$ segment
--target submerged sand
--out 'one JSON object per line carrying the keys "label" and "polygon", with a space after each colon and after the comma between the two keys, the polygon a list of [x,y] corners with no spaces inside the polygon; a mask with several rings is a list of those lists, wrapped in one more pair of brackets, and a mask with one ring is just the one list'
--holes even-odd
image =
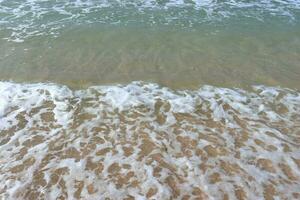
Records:
{"label": "submerged sand", "polygon": [[70,90],[68,87],[54,84],[21,84],[0,82],[0,197],[4,199],[264,199],[295,199],[300,198],[299,188],[300,184],[300,113],[300,91],[273,87],[255,86],[250,90],[232,89],[204,86],[196,90],[173,90],[149,83],[135,82],[127,85],[90,87],[83,90]]}

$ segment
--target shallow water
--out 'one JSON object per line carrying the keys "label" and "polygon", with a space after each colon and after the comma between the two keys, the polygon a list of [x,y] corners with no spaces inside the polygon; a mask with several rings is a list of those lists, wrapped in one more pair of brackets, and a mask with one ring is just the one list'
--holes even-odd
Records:
{"label": "shallow water", "polygon": [[49,84],[28,84],[0,83],[1,119],[1,184],[2,197],[7,198],[33,199],[80,198],[89,199],[106,198],[117,199],[134,198],[171,199],[186,199],[190,197],[204,199],[223,199],[229,198],[248,199],[271,198],[288,199],[299,198],[299,168],[300,92],[294,90],[260,86],[253,87],[251,91],[204,86],[196,91],[187,90],[175,91],[152,84],[135,82],[128,85],[91,87],[87,89],[73,91],[64,86]]}
{"label": "shallow water", "polygon": [[0,78],[6,80],[23,81],[51,81],[69,85],[73,87],[79,87],[93,85],[119,83],[129,83],[136,80],[150,81],[174,88],[196,88],[204,84],[231,87],[244,87],[259,84],[295,88],[299,89],[300,71],[300,28],[286,26],[283,31],[277,27],[260,30],[263,26],[258,25],[245,29],[230,23],[229,27],[214,28],[207,26],[203,26],[203,30],[173,30],[169,27],[154,28],[144,27],[137,29],[133,27],[110,27],[86,25],[68,29],[55,39],[46,36],[30,39],[22,43],[15,43],[3,41],[0,64],[1,71]]}
{"label": "shallow water", "polygon": [[64,1],[57,3],[46,1],[1,1],[0,5],[0,34],[3,38],[0,42],[0,79],[24,82],[42,82],[49,81],[68,85],[76,88],[102,84],[123,83],[140,80],[153,82],[174,88],[197,88],[204,84],[209,84],[224,87],[245,87],[260,84],[293,88],[299,88],[300,72],[300,11],[299,1],[264,1],[260,2],[254,1],[244,2],[224,1],[192,1],[188,2],[174,1],[126,1],[122,3],[102,1],[98,4],[94,1]]}
{"label": "shallow water", "polygon": [[0,198],[7,199],[267,199],[300,199],[300,2],[291,0],[237,1],[193,0],[189,1],[171,0],[163,1],[141,0],[110,1],[76,0],[65,1],[31,0],[0,0]]}

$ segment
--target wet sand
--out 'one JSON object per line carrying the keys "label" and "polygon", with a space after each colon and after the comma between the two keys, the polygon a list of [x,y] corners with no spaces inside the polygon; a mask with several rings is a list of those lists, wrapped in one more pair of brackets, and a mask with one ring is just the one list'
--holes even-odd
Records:
{"label": "wet sand", "polygon": [[137,82],[121,86],[92,87],[84,90],[72,91],[66,87],[53,84],[18,84],[1,82],[0,87],[0,104],[5,98],[10,101],[1,111],[0,132],[1,130],[0,153],[1,164],[0,173],[0,196],[5,199],[264,199],[300,199],[299,187],[300,175],[299,133],[300,127],[300,92],[292,90],[259,86],[249,91],[206,86],[194,91],[188,90],[176,91],[154,85]]}

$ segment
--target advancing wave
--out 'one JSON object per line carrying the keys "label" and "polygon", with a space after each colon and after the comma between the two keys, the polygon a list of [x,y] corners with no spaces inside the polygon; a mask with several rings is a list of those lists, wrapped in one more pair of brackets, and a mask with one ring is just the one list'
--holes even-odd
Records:
{"label": "advancing wave", "polygon": [[98,1],[92,0],[80,0],[72,1],[68,0],[60,1],[38,0],[10,1],[12,0],[0,0],[0,30],[9,31],[7,39],[20,42],[31,36],[46,35],[53,35],[57,36],[63,28],[72,24],[88,24],[92,23],[111,24],[120,24],[125,25],[138,23],[139,24],[152,26],[170,24],[180,27],[192,27],[207,22],[209,23],[233,17],[255,19],[261,21],[271,16],[287,19],[287,21],[299,20],[300,1],[294,0],[253,0],[249,1],[227,0],[223,1],[213,0],[167,0],[163,1],[159,0],[129,0],[121,1],[113,0],[109,1],[105,0]]}
{"label": "advancing wave", "polygon": [[54,84],[19,84],[8,82],[0,82],[0,196],[5,199],[76,199],[81,197],[85,199],[188,199],[197,197],[201,199],[275,199],[291,199],[300,198],[299,188],[300,180],[300,92],[295,90],[261,86],[255,86],[251,91],[204,86],[196,91],[186,90],[176,91],[153,84],[134,82],[128,85],[90,87],[84,90],[71,91],[68,87]]}

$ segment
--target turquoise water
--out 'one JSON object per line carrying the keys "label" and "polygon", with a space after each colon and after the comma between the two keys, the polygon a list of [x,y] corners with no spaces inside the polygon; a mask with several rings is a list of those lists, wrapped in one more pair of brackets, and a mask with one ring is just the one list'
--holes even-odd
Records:
{"label": "turquoise water", "polygon": [[300,173],[300,0],[294,0],[68,0],[0,0],[0,199],[142,199],[179,199],[300,199]]}
{"label": "turquoise water", "polygon": [[137,80],[154,82],[176,88],[191,88],[206,84],[234,87],[244,87],[256,84],[263,84],[295,88],[299,88],[300,70],[299,66],[300,52],[300,5],[298,1],[126,1],[122,2],[114,1],[0,1],[0,31],[1,43],[0,58],[1,80],[28,81],[50,81],[75,86],[84,86],[102,84],[127,83]]}

